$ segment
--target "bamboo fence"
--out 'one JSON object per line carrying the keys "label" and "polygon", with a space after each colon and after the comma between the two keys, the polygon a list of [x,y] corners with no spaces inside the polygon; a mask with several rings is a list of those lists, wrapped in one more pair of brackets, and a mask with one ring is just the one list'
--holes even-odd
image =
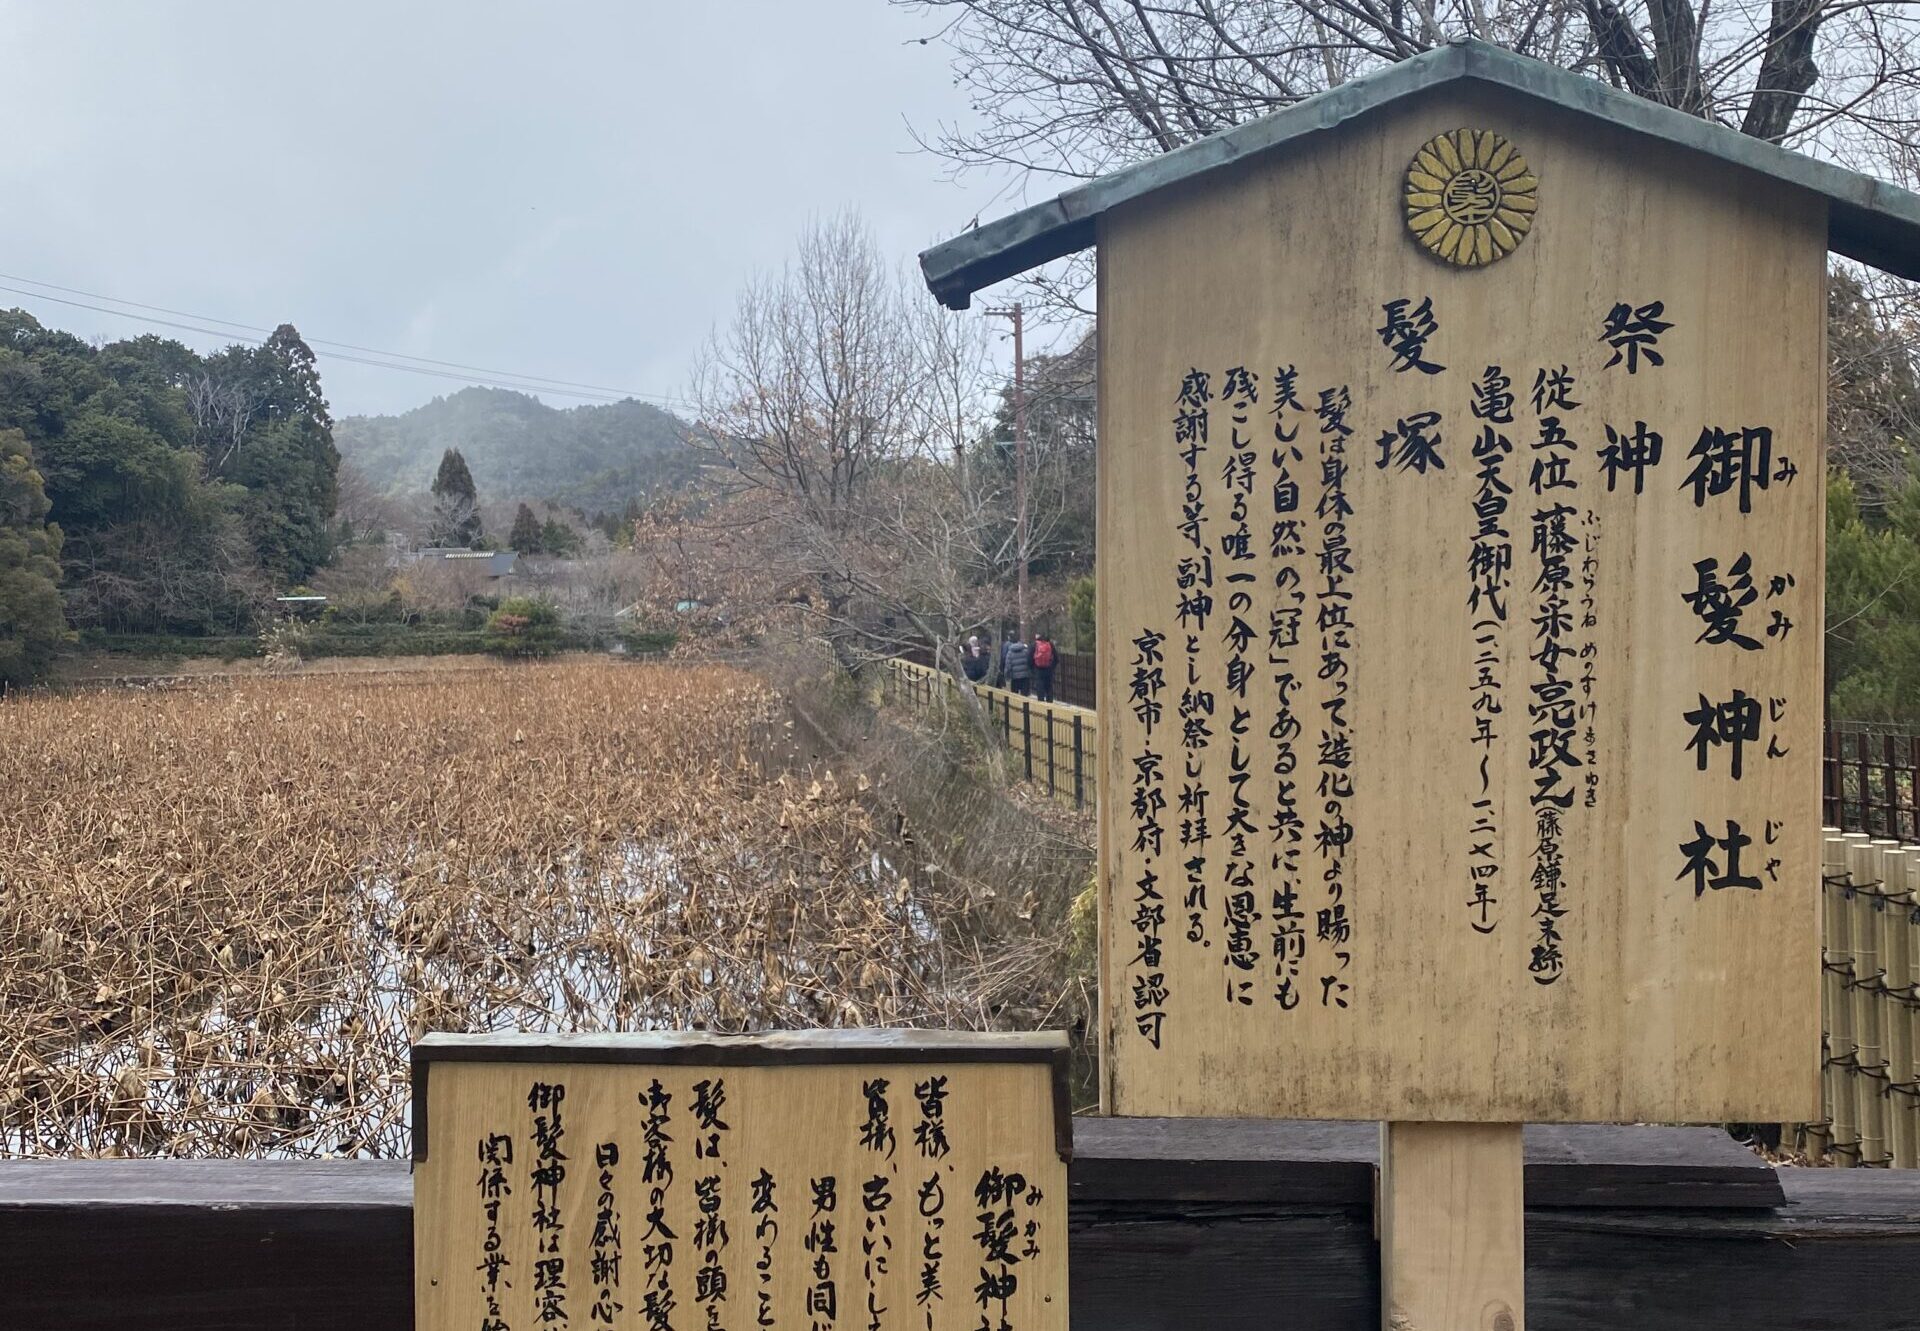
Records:
{"label": "bamboo fence", "polygon": [[[1822,941],[1823,1119],[1784,1126],[1781,1140],[1818,1165],[1920,1168],[1920,845],[1823,828]],[[1096,799],[1094,749],[1098,719],[1089,709],[1039,702],[999,688],[972,685],[1023,775],[1078,808],[1091,807]],[[916,662],[890,661],[886,687],[893,698],[931,706],[938,690],[957,690],[957,680]]]}
{"label": "bamboo fence", "polygon": [[1920,846],[1826,828],[1823,840],[1822,905],[1822,1003],[1824,1120],[1794,1127],[1795,1140],[1811,1161],[1833,1165],[1912,1168],[1920,1165],[1920,897]]}

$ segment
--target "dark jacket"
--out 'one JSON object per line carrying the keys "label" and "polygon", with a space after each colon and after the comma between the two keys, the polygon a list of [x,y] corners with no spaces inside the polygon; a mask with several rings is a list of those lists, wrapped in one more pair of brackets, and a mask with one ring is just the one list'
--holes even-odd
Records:
{"label": "dark jacket", "polygon": [[1026,642],[1014,641],[1005,646],[1005,671],[1007,679],[1015,681],[1025,680],[1031,676],[1031,648]]}

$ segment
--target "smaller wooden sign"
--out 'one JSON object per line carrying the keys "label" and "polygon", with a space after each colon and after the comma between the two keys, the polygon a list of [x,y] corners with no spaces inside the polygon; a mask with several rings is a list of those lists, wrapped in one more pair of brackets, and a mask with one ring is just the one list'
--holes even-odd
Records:
{"label": "smaller wooden sign", "polygon": [[583,1036],[429,1035],[413,1048],[416,1326],[424,1331],[517,1331],[558,1325],[662,1331],[1066,1331],[1066,1162],[1070,1149],[1065,1036],[862,1030],[726,1036],[705,1033]]}

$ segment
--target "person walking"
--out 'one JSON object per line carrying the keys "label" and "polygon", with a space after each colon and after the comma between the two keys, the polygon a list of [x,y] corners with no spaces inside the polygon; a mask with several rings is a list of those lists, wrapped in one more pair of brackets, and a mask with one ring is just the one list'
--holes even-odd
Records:
{"label": "person walking", "polygon": [[1057,661],[1057,652],[1054,644],[1046,632],[1037,634],[1031,650],[1032,675],[1034,684],[1034,695],[1039,701],[1050,703],[1054,700],[1053,689],[1053,679]]}
{"label": "person walking", "polygon": [[1004,647],[1005,674],[1008,687],[1017,694],[1025,696],[1029,693],[1032,669],[1032,652],[1029,644],[1016,638]]}
{"label": "person walking", "polygon": [[990,663],[989,657],[978,635],[970,635],[962,654],[962,667],[965,678],[970,682],[977,684],[982,682],[986,677]]}

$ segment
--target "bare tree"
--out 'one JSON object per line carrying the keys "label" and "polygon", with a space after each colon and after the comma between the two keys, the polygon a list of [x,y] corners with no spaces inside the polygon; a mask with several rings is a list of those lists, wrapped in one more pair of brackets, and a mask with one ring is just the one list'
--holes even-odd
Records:
{"label": "bare tree", "polygon": [[701,422],[694,440],[728,476],[733,487],[770,489],[789,498],[826,532],[843,533],[851,521],[860,484],[879,461],[904,451],[913,371],[905,335],[905,302],[900,283],[882,259],[871,234],[855,215],[845,214],[810,229],[802,238],[795,258],[781,274],[757,278],[742,292],[728,332],[712,337],[695,372],[692,394]]}
{"label": "bare tree", "polygon": [[934,143],[962,166],[1002,163],[1071,175],[1089,175],[1171,149],[1461,36],[1478,38],[1557,65],[1593,74],[1627,91],[1777,142],[1811,135],[1839,119],[1892,143],[1904,142],[1914,125],[1915,21],[1896,0],[1606,0],[1043,0],[894,0],[942,19],[958,75],[984,118],[980,126],[943,132]]}
{"label": "bare tree", "polygon": [[[895,486],[876,483],[884,470],[893,481],[907,465],[925,460],[931,439],[950,444],[963,403],[941,402],[929,390],[928,357],[915,345],[915,328],[926,326],[900,274],[889,266],[860,219],[845,213],[804,233],[792,262],[779,274],[755,279],[741,294],[730,327],[712,338],[695,372],[691,396],[700,413],[691,441],[710,459],[709,476],[727,493],[758,492],[768,503],[732,508],[730,514],[753,513],[770,527],[762,556],[806,576],[819,613],[835,628],[836,649],[850,665],[862,638],[875,638],[897,603],[878,613],[860,601],[889,578],[878,570],[895,552],[880,538],[902,496]],[[958,345],[946,348],[956,359],[966,354]]]}
{"label": "bare tree", "polygon": [[403,520],[399,508],[391,498],[380,491],[353,461],[343,458],[337,468],[335,513],[353,540],[371,540],[401,525]]}
{"label": "bare tree", "polygon": [[[977,116],[925,135],[922,143],[961,171],[988,168],[1086,179],[1181,146],[1461,36],[1475,37],[1592,76],[1639,96],[1897,179],[1912,179],[1920,109],[1920,20],[1903,0],[891,0],[935,20]],[[1057,316],[1087,317],[1090,267],[1084,254],[1030,284],[1041,307]]]}
{"label": "bare tree", "polygon": [[1854,479],[1860,510],[1875,520],[1915,477],[1914,442],[1920,439],[1920,370],[1915,369],[1916,336],[1920,331],[1920,310],[1912,285],[1871,271],[1858,273],[1842,268],[1833,272],[1828,291],[1829,325],[1828,433],[1831,463]]}
{"label": "bare tree", "polygon": [[[685,589],[687,572],[768,591],[806,615],[846,669],[911,646],[932,645],[943,664],[959,674],[959,640],[1003,608],[1013,552],[1006,544],[1008,492],[1001,469],[976,465],[972,456],[987,437],[999,382],[981,318],[938,309],[898,267],[889,264],[858,218],[843,216],[810,229],[784,272],[756,280],[742,292],[731,324],[709,342],[689,394],[700,410],[691,441],[709,458],[708,475],[726,498],[700,520],[707,533],[690,561],[685,541],[652,535],[641,544],[675,563],[671,584]],[[747,567],[723,574],[711,562],[722,549]]]}
{"label": "bare tree", "polygon": [[263,394],[253,386],[232,380],[220,379],[203,372],[185,384],[188,408],[193,420],[195,442],[206,459],[209,474],[217,477],[240,449],[255,415],[264,403]]}

